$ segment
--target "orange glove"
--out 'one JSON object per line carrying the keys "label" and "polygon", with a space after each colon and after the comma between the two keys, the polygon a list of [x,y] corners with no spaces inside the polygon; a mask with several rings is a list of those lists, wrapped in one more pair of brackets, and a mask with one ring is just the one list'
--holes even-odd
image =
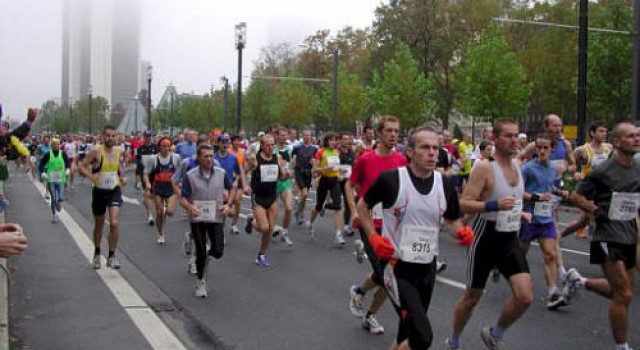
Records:
{"label": "orange glove", "polygon": [[386,260],[390,259],[394,255],[395,249],[391,243],[388,238],[378,234],[375,234],[369,237],[369,242],[374,252],[378,258]]}
{"label": "orange glove", "polygon": [[468,246],[472,244],[474,240],[474,235],[473,231],[470,226],[466,226],[456,231],[456,235],[458,239],[457,243],[460,245],[464,246]]}

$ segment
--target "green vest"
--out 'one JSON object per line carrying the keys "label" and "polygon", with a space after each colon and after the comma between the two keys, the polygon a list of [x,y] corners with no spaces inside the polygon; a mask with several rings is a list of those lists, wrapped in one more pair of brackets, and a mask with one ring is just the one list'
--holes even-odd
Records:
{"label": "green vest", "polygon": [[62,154],[62,150],[57,151],[59,156],[55,157],[51,149],[49,152],[49,159],[46,166],[46,176],[47,182],[53,182],[66,183],[66,177],[65,164],[64,159]]}

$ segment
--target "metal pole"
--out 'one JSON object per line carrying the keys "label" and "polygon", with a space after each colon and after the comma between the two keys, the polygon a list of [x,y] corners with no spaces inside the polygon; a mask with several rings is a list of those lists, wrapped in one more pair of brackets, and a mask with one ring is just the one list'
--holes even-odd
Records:
{"label": "metal pole", "polygon": [[228,79],[225,77],[223,77],[224,83],[224,126],[225,130],[226,130],[228,123],[228,113],[229,105],[228,101],[229,89]]}
{"label": "metal pole", "polygon": [[94,134],[92,132],[92,94],[90,91],[89,96],[89,108],[88,106],[89,112],[89,133],[90,135]]}
{"label": "metal pole", "polygon": [[333,87],[332,110],[332,120],[334,132],[338,130],[338,122],[337,118],[338,110],[338,70],[339,58],[338,56],[339,54],[337,49],[333,51]]}
{"label": "metal pole", "polygon": [[137,127],[138,125],[138,121],[137,108],[138,98],[134,99],[134,116],[135,124],[134,128],[136,133],[138,131]]}
{"label": "metal pole", "polygon": [[583,144],[585,139],[586,106],[587,100],[587,64],[588,54],[587,50],[588,44],[588,0],[580,0],[579,23],[578,52],[578,88],[577,113],[578,145]]}
{"label": "metal pole", "polygon": [[174,118],[174,96],[172,91],[171,96],[171,101],[170,99],[171,105],[171,118],[170,116],[171,122],[170,121],[171,128],[171,136],[175,135],[174,134],[174,126],[177,125],[177,124]]}
{"label": "metal pole", "polygon": [[151,127],[151,84],[152,80],[151,77],[148,77],[148,86],[147,105],[147,129],[149,130],[153,129]]}
{"label": "metal pole", "polygon": [[74,101],[70,100],[69,107],[69,132],[73,131],[72,130],[72,126],[73,112],[73,102]]}
{"label": "metal pole", "polygon": [[237,91],[237,95],[236,118],[237,128],[236,132],[239,133],[241,129],[242,105],[242,50],[244,46],[241,42],[238,45],[238,70]]}
{"label": "metal pole", "polygon": [[632,108],[631,112],[632,118],[638,122],[640,119],[640,0],[634,0],[634,12],[635,28],[633,36],[633,64],[632,87]]}

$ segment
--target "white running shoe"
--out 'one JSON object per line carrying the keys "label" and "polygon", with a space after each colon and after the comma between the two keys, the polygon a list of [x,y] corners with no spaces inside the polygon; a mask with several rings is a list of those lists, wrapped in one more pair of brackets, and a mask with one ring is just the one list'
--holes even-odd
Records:
{"label": "white running shoe", "polygon": [[196,285],[195,296],[199,298],[205,298],[209,295],[207,295],[206,284],[204,280],[204,279],[200,280],[197,280]]}
{"label": "white running shoe", "polygon": [[287,245],[288,246],[292,246],[293,244],[293,242],[289,237],[288,233],[284,232],[283,232],[281,236],[281,241]]}
{"label": "white running shoe", "polygon": [[154,226],[155,222],[154,218],[151,216],[149,216],[147,220],[149,226]]}
{"label": "white running shoe", "polygon": [[366,315],[363,302],[364,296],[360,295],[356,291],[358,287],[356,285],[352,285],[349,290],[350,294],[350,298],[349,307],[351,312],[354,317],[362,318]]}
{"label": "white running shoe", "polygon": [[383,334],[384,332],[384,328],[378,322],[375,314],[370,314],[369,316],[364,319],[362,326],[368,331],[372,334]]}
{"label": "white running shoe", "polygon": [[116,257],[115,255],[108,258],[106,266],[111,268],[114,269],[120,269],[120,262]]}
{"label": "white running shoe", "polygon": [[192,254],[193,246],[193,242],[191,238],[191,233],[189,232],[185,232],[183,242],[184,255],[189,256]]}
{"label": "white running shoe", "polygon": [[189,274],[196,275],[197,273],[196,259],[195,255],[192,255],[189,260],[188,263],[188,270]]}
{"label": "white running shoe", "polygon": [[52,218],[51,222],[54,223],[58,223],[59,221],[57,214],[54,214],[52,217]]}
{"label": "white running shoe", "polygon": [[338,231],[335,233],[334,242],[337,245],[345,245],[346,241],[345,241],[343,236],[342,231]]}
{"label": "white running shoe", "polygon": [[92,267],[95,269],[100,269],[101,267],[101,255],[99,254],[95,254],[92,261]]}
{"label": "white running shoe", "polygon": [[237,225],[233,225],[232,224],[231,229],[232,234],[237,235],[241,232],[240,231]]}
{"label": "white running shoe", "polygon": [[165,238],[163,234],[158,234],[157,237],[157,244],[162,245],[165,243]]}

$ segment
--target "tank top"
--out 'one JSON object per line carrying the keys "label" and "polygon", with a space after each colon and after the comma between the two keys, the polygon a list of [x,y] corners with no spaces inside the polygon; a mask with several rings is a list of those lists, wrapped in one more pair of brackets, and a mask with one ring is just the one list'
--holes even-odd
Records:
{"label": "tank top", "polygon": [[46,165],[46,176],[47,182],[58,183],[65,183],[66,181],[65,163],[64,160],[62,150],[59,150],[57,156],[54,156],[54,151],[50,149],[49,154],[49,159]]}
{"label": "tank top", "polygon": [[438,253],[438,235],[442,216],[447,208],[443,186],[442,175],[438,172],[433,173],[434,179],[433,186],[428,195],[421,194],[414,186],[409,173],[406,167],[398,168],[399,182],[398,193],[395,203],[389,208],[383,208],[383,219],[382,234],[389,238],[396,251],[395,258],[412,263],[430,263]]}
{"label": "tank top", "polygon": [[101,176],[97,181],[93,183],[93,186],[99,189],[108,190],[113,190],[121,185],[118,175],[120,164],[120,150],[116,147],[113,148],[113,160],[110,161],[106,156],[106,152],[103,145],[96,146],[101,158],[100,164],[96,172]]}
{"label": "tank top", "polygon": [[[522,207],[522,201],[524,189],[524,183],[520,168],[515,160],[512,160],[512,166],[515,168],[518,175],[518,183],[513,187],[508,183],[498,162],[494,160],[489,162],[492,168],[494,180],[494,187],[492,191],[485,200],[488,201],[496,201],[503,197],[512,196],[520,203],[520,207]],[[498,212],[486,212],[482,214],[486,220],[495,221],[498,215]]]}
{"label": "tank top", "polygon": [[591,147],[590,143],[585,143],[583,146],[587,154],[587,163],[581,168],[581,172],[584,176],[589,175],[590,171],[596,166],[597,166],[603,162],[607,159],[611,150],[603,144],[601,144],[600,153],[596,153],[596,150]]}
{"label": "tank top", "polygon": [[161,164],[160,159],[160,154],[156,158],[156,164],[154,168],[154,182],[171,182],[173,176],[176,171],[176,167],[173,161],[174,156],[170,152],[169,157],[169,161],[166,165]]}
{"label": "tank top", "polygon": [[273,155],[271,160],[266,160],[262,158],[262,152],[260,152],[256,155],[257,167],[252,171],[251,180],[251,186],[254,193],[261,196],[270,196],[276,194],[277,181],[279,176],[279,172],[278,159],[276,155]]}

